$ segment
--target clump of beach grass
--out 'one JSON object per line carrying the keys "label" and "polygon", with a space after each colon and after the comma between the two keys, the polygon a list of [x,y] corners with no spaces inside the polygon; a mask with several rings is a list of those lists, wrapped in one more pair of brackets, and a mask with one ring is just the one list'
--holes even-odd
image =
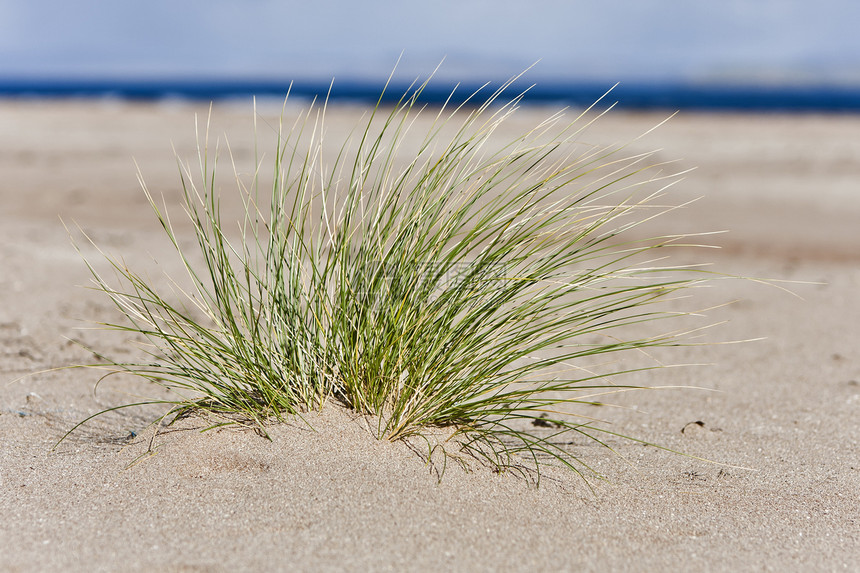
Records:
{"label": "clump of beach grass", "polygon": [[[216,416],[220,423],[249,423],[264,433],[268,424],[338,403],[372,420],[376,438],[397,441],[444,430],[442,446],[451,455],[472,454],[500,471],[527,462],[557,461],[582,474],[591,470],[564,445],[566,435],[601,442],[620,434],[577,412],[576,405],[602,403],[605,395],[646,387],[618,382],[623,375],[663,366],[658,363],[625,367],[615,360],[600,364],[600,357],[684,344],[691,329],[673,327],[643,335],[643,324],[686,318],[666,301],[709,278],[699,267],[666,265],[663,252],[684,242],[683,236],[640,237],[640,226],[674,209],[660,200],[678,175],[650,153],[633,152],[625,145],[586,145],[583,135],[604,112],[593,106],[570,121],[558,112],[514,139],[501,141],[496,130],[516,113],[523,94],[504,101],[510,82],[478,102],[479,91],[461,105],[422,106],[421,93],[427,83],[414,85],[394,106],[376,105],[353,133],[328,156],[325,103],[309,105],[292,126],[280,126],[273,155],[257,158],[251,175],[231,174],[245,207],[240,221],[222,219],[218,144],[210,149],[209,133],[201,134],[197,171],[180,161],[184,206],[197,246],[190,249],[171,220],[167,207],[143,187],[155,214],[188,274],[161,291],[119,258],[105,255],[116,276],[104,275],[88,262],[96,288],[110,297],[127,322],[102,325],[144,338],[147,360],[129,363],[106,358],[99,367],[140,377],[171,390],[171,398],[143,402],[169,404],[163,421],[198,412]],[[430,129],[415,134],[418,117],[432,116]]]}

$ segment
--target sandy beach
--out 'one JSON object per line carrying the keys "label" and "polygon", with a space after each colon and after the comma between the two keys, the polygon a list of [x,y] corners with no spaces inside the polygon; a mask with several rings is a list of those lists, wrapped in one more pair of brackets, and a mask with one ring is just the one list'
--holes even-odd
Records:
{"label": "sandy beach", "polygon": [[[672,361],[707,365],[650,372],[640,383],[707,388],[636,393],[621,400],[625,408],[595,412],[619,431],[719,463],[709,463],[619,439],[609,441],[618,455],[596,445],[581,448],[585,460],[608,479],[587,484],[570,470],[546,468],[539,487],[522,477],[448,464],[443,477],[405,444],[374,441],[363,419],[333,407],[310,417],[315,432],[299,422],[271,427],[271,441],[235,427],[200,433],[201,421],[187,420],[154,436],[149,423],[161,409],[124,410],[99,417],[51,451],[66,431],[91,413],[158,391],[126,379],[105,383],[93,394],[99,372],[74,368],[27,374],[95,360],[74,340],[120,357],[140,353],[121,333],[91,330],[88,322],[118,318],[107,297],[82,287],[90,278],[62,223],[74,221],[108,252],[122,255],[133,268],[178,269],[137,181],[135,160],[152,191],[175,203],[181,191],[171,144],[184,159],[195,157],[194,114],[206,115],[209,106],[185,103],[145,104],[75,101],[0,101],[0,559],[0,571],[343,571],[859,571],[860,563],[860,116],[680,114],[633,146],[693,169],[672,191],[675,203],[702,198],[658,223],[663,233],[727,230],[708,239],[720,247],[701,256],[724,273],[784,280],[797,296],[753,281],[720,281],[701,294],[701,307],[736,301],[709,313],[709,321],[724,323],[708,334],[710,341],[760,339],[754,342],[679,348]],[[250,104],[230,103],[214,107],[213,133],[228,135],[235,157],[253,159],[253,119]],[[602,118],[589,132],[596,143],[630,140],[663,120],[667,114],[617,112]],[[329,140],[339,142],[366,108],[342,105],[329,110]],[[524,109],[505,127],[511,134],[548,116],[550,109]],[[261,107],[264,128],[276,121],[279,106]]]}

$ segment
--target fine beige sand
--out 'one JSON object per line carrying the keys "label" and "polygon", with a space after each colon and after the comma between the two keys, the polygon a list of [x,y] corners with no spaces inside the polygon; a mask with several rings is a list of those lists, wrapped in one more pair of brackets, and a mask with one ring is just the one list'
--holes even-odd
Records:
{"label": "fine beige sand", "polygon": [[[200,422],[189,421],[156,435],[146,425],[161,410],[125,410],[98,418],[51,451],[65,431],[92,412],[158,392],[131,381],[107,381],[93,394],[98,371],[71,368],[22,377],[33,372],[94,360],[70,338],[122,358],[139,352],[123,334],[88,330],[88,322],[117,318],[107,298],[81,287],[90,279],[60,220],[75,221],[103,247],[160,280],[160,268],[176,268],[136,180],[135,158],[153,192],[175,202],[179,184],[171,144],[186,158],[194,154],[194,115],[207,107],[180,103],[149,105],[108,102],[5,102],[0,108],[0,571],[460,570],[573,571],[857,571],[860,566],[860,144],[860,116],[709,115],[682,114],[632,147],[696,168],[674,190],[677,203],[702,195],[702,200],[658,222],[662,233],[728,229],[710,240],[723,249],[695,254],[727,273],[811,283],[789,285],[797,296],[751,281],[721,281],[697,295],[702,307],[733,300],[737,303],[711,311],[709,320],[726,323],[708,333],[707,341],[766,338],[742,344],[689,347],[669,355],[673,361],[709,365],[653,372],[637,380],[645,384],[695,386],[714,390],[661,390],[622,397],[623,409],[596,408],[585,413],[609,420],[612,429],[728,465],[717,465],[620,440],[609,440],[619,455],[597,446],[580,446],[582,458],[608,478],[588,486],[572,472],[548,467],[538,488],[524,478],[449,465],[440,483],[435,469],[404,444],[374,441],[364,420],[333,408],[309,417],[315,431],[300,423],[271,427],[272,442],[238,428],[199,433]],[[253,158],[251,105],[234,103],[215,106],[216,133],[227,133],[238,160]],[[588,132],[595,142],[632,139],[663,119],[663,115],[613,113]],[[365,109],[341,106],[330,110],[328,140],[338,142]],[[506,129],[518,130],[548,115],[545,109],[523,110]],[[260,111],[273,122],[277,105]]]}

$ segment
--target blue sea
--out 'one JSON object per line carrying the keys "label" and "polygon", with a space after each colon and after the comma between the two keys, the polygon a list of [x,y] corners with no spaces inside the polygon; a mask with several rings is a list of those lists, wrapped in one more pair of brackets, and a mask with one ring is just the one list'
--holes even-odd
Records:
{"label": "blue sea", "polygon": [[[112,98],[149,101],[176,99],[214,101],[254,96],[265,98],[283,98],[289,89],[291,97],[304,99],[329,97],[330,101],[374,103],[379,100],[383,83],[359,80],[346,80],[333,82],[305,81],[257,81],[226,79],[188,80],[62,80],[0,79],[0,98]],[[633,110],[674,110],[752,112],[800,112],[833,113],[860,112],[860,87],[826,86],[780,86],[664,83],[621,83],[606,96],[609,102],[618,102],[618,108]],[[524,82],[510,87],[505,95],[511,98],[526,90],[522,103],[586,106],[592,103],[613,87],[610,83],[547,83],[531,86]],[[451,97],[454,84],[441,81],[430,83],[421,94],[421,102],[440,104],[450,99],[454,103],[462,103],[481,86],[460,84]],[[386,103],[396,102],[409,88],[409,84],[392,84],[381,98]],[[491,84],[483,89],[474,101],[479,102],[499,86]]]}

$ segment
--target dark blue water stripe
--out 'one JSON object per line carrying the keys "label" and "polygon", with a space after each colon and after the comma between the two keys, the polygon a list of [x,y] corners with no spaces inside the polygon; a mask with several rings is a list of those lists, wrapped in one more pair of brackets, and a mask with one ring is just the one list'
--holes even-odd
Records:
{"label": "dark blue water stripe", "polygon": [[[741,111],[860,112],[860,87],[818,86],[759,86],[662,83],[647,84],[625,83],[616,87],[608,97],[609,101],[618,101],[620,107],[628,109],[648,109]],[[158,100],[172,97],[206,101],[251,96],[283,98],[290,83],[275,81],[198,80],[143,81],[131,80],[44,80],[0,78],[0,97],[28,98],[113,97],[134,100]],[[592,103],[610,88],[608,84],[582,83],[542,83],[530,89],[524,99],[525,104],[549,103],[582,106]],[[334,82],[330,99],[337,101],[377,102],[380,91],[380,82],[346,80]],[[294,82],[292,94],[301,98],[326,97],[330,84],[312,81]],[[440,103],[448,99],[453,86],[440,81],[427,87],[422,95],[422,102]],[[396,101],[409,86],[392,85],[383,99],[387,102]],[[459,104],[478,87],[460,85],[452,101]],[[510,87],[511,97],[525,87]],[[490,94],[491,86],[481,94]]]}

